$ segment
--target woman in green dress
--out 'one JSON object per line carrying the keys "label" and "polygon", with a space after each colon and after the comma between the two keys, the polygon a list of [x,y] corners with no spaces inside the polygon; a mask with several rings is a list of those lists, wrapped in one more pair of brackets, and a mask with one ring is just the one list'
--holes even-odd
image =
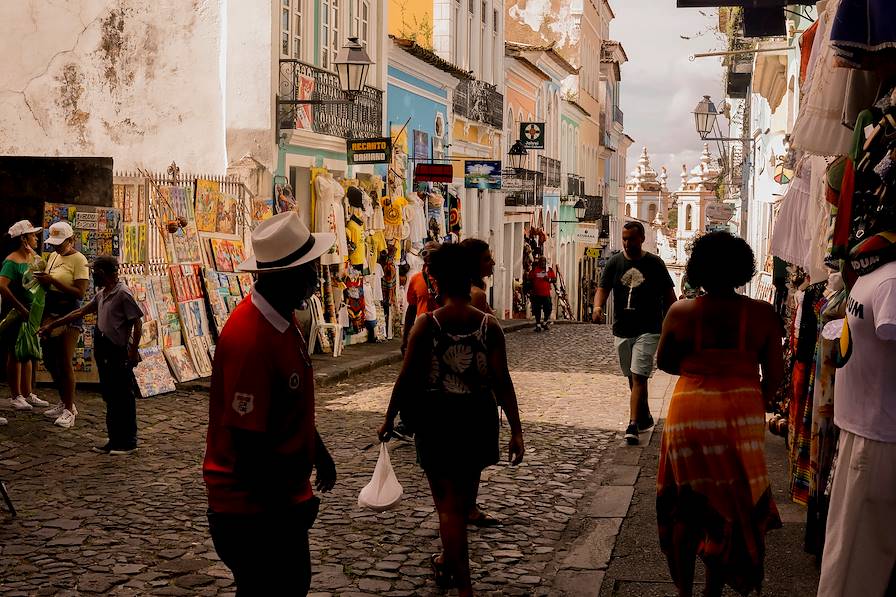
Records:
{"label": "woman in green dress", "polygon": [[38,242],[37,235],[42,229],[34,226],[26,219],[14,224],[8,231],[12,250],[5,258],[0,269],[0,296],[2,300],[0,311],[0,321],[5,321],[7,316],[13,311],[17,311],[19,317],[10,318],[0,334],[0,341],[7,355],[7,380],[11,391],[10,404],[15,410],[30,410],[35,406],[47,406],[48,403],[38,398],[32,391],[33,361],[28,360],[21,362],[16,358],[15,345],[22,324],[28,320],[32,294],[27,287],[33,280],[32,268],[38,257],[35,250]]}

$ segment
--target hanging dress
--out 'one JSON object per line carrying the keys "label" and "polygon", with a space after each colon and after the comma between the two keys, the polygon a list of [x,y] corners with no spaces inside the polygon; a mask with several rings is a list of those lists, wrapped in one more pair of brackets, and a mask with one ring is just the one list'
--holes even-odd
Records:
{"label": "hanging dress", "polygon": [[851,66],[857,68],[867,65],[872,55],[896,48],[896,4],[891,0],[841,0],[831,30],[831,43],[838,57]]}
{"label": "hanging dress", "polygon": [[316,194],[315,217],[314,232],[333,233],[335,236],[334,245],[321,258],[321,265],[340,265],[344,262],[348,255],[345,224],[345,211],[342,204],[344,193],[341,185],[327,175],[318,175],[314,182]]}
{"label": "hanging dress", "polygon": [[445,477],[478,475],[483,469],[499,461],[499,419],[488,366],[487,332],[490,315],[484,316],[478,329],[470,334],[453,334],[444,329],[435,314],[427,315],[433,338],[431,370],[426,391],[414,398],[413,417],[418,458],[421,466],[429,475]]}
{"label": "hanging dress", "polygon": [[[682,360],[680,377],[672,397],[662,439],[657,485],[657,512],[661,549],[670,558],[677,558],[676,525],[685,525],[700,538],[698,553],[703,560],[714,562],[724,575],[726,583],[742,595],[761,589],[764,574],[765,532],[782,526],[772,495],[765,460],[765,418],[757,354],[747,349],[747,305],[740,306],[738,347],[734,349],[704,349],[702,342],[703,317],[699,307],[706,298],[697,298],[698,314],[695,330],[695,352]],[[680,583],[673,568],[673,581]]]}

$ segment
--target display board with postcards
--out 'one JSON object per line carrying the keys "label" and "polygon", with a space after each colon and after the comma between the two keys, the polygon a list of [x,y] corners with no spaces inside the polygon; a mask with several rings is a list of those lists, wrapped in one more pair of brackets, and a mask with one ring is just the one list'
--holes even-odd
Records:
{"label": "display board with postcards", "polygon": [[113,196],[114,206],[121,211],[122,216],[121,243],[121,251],[120,262],[125,265],[146,263],[147,257],[147,249],[146,186],[144,179],[135,177],[116,177],[116,181],[113,185]]}
{"label": "display board with postcards", "polygon": [[[46,203],[44,209],[44,242],[51,224],[60,221],[67,221],[73,227],[75,248],[85,256],[89,262],[101,255],[121,256],[121,234],[122,216],[119,208],[88,206],[74,204]],[[88,315],[83,318],[83,330],[78,340],[73,359],[76,382],[98,382],[98,377],[93,353],[94,345],[93,331],[96,324],[96,315]],[[41,362],[36,373],[37,381],[43,382],[51,380],[49,373]],[[91,279],[84,300],[88,300],[95,294]],[[42,244],[45,259],[49,258],[48,245]]]}

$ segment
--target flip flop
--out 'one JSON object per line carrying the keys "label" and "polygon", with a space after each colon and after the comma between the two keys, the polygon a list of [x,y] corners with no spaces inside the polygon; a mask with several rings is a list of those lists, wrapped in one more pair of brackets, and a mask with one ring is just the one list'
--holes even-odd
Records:
{"label": "flip flop", "polygon": [[439,552],[431,555],[430,559],[434,578],[436,585],[441,588],[451,588],[455,585],[453,578],[447,572],[444,567],[444,562],[438,562],[438,558],[442,555]]}
{"label": "flip flop", "polygon": [[468,524],[481,528],[486,528],[500,525],[500,521],[497,519],[488,515],[485,511],[479,509],[479,515],[475,518],[468,518]]}

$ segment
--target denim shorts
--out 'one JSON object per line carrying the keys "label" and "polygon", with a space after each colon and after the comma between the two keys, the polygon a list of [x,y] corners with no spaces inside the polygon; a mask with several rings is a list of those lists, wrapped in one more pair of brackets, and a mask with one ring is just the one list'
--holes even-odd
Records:
{"label": "denim shorts", "polygon": [[634,374],[644,377],[650,377],[654,373],[655,360],[660,334],[653,334],[649,333],[630,338],[615,337],[615,345],[619,359],[620,367],[624,376],[629,377]]}

